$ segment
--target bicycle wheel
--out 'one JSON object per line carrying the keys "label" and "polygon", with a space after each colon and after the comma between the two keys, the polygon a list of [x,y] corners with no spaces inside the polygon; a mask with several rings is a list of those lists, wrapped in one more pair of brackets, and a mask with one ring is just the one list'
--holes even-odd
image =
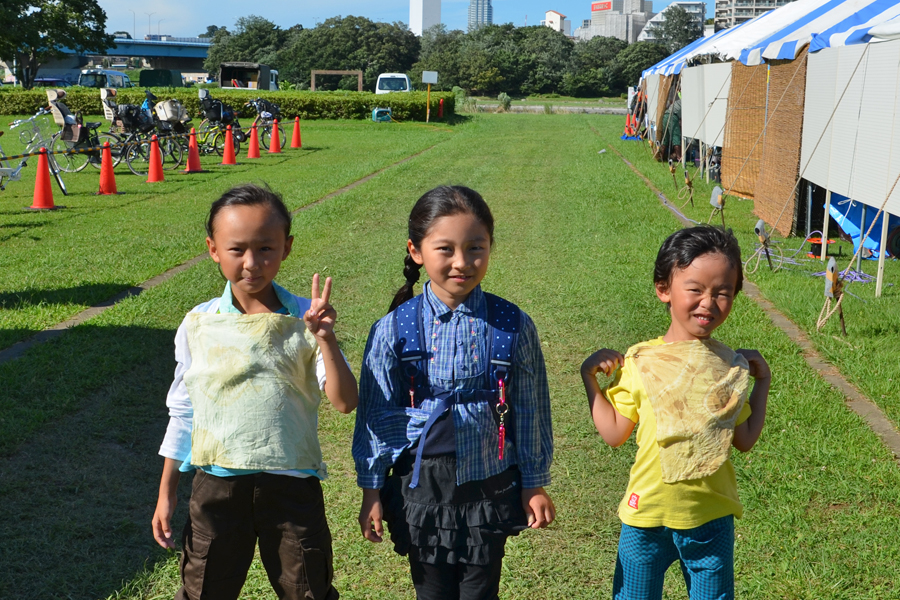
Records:
{"label": "bicycle wheel", "polygon": [[[272,124],[267,124],[262,128],[261,135],[261,143],[265,149],[269,149],[271,141],[272,132],[274,125]],[[283,149],[286,141],[283,126],[280,124],[278,125],[279,141],[280,148]]]}
{"label": "bicycle wheel", "polygon": [[63,180],[61,176],[60,168],[56,160],[54,155],[48,154],[48,164],[51,175],[52,174],[64,196],[67,196],[67,189]]}
{"label": "bicycle wheel", "polygon": [[[102,167],[102,149],[105,142],[109,142],[111,149],[111,156],[114,168],[120,163],[123,157],[122,152],[122,148],[118,146],[122,141],[117,135],[105,132],[101,132],[97,134],[96,146],[101,148],[98,152],[99,160],[93,161],[89,161],[91,165],[98,169]],[[94,146],[93,141],[91,146]]]}
{"label": "bicycle wheel", "polygon": [[165,139],[160,142],[160,150],[164,157],[164,169],[169,170],[177,170],[182,163],[184,156],[184,149],[178,139],[173,137]]}
{"label": "bicycle wheel", "polygon": [[[135,175],[142,176],[147,175],[149,171],[150,153],[151,144],[149,140],[140,140],[132,143],[125,147],[124,151],[126,162],[129,168]],[[165,157],[160,153],[163,165],[165,169]]]}
{"label": "bicycle wheel", "polygon": [[[216,133],[212,141],[213,146],[216,152],[219,156],[223,155],[224,151],[226,132],[221,130]],[[232,136],[232,140],[235,154],[236,157],[240,152],[240,142]]]}
{"label": "bicycle wheel", "polygon": [[[75,153],[71,154],[56,154],[52,155],[60,170],[71,173],[77,172],[83,170],[87,165],[89,158],[86,153]],[[55,153],[60,152],[68,152],[74,149],[74,143],[63,141],[60,134],[55,134],[51,140],[50,146],[50,150]]]}

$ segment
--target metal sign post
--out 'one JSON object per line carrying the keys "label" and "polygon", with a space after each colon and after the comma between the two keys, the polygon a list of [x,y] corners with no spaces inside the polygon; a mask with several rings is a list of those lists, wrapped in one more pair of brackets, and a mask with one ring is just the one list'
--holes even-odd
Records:
{"label": "metal sign post", "polygon": [[430,71],[423,71],[422,76],[422,82],[428,85],[427,92],[426,122],[430,122],[430,104],[431,84],[437,84],[438,80],[438,72]]}

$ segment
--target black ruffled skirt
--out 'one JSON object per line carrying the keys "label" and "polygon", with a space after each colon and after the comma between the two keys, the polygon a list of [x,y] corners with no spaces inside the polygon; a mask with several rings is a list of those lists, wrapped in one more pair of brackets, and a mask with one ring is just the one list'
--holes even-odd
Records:
{"label": "black ruffled skirt", "polygon": [[405,452],[394,466],[381,492],[384,517],[397,553],[428,564],[458,564],[486,565],[503,557],[506,538],[527,528],[527,519],[521,503],[521,479],[518,468],[514,466],[502,473],[484,480],[456,485],[456,455],[423,457],[418,488],[409,489],[413,467],[413,457]]}

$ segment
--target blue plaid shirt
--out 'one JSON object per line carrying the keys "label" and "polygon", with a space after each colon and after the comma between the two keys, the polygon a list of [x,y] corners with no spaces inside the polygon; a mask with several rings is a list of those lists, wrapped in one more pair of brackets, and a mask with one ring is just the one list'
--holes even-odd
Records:
{"label": "blue plaid shirt", "polygon": [[[524,489],[549,485],[553,447],[549,391],[544,360],[534,322],[523,311],[521,329],[509,381],[507,395],[516,443],[507,437],[503,461],[498,458],[499,432],[489,402],[453,405],[452,412],[456,434],[457,484],[486,479],[518,464]],[[395,349],[397,334],[393,313],[373,324],[367,343],[360,378],[360,396],[352,450],[357,472],[357,483],[361,488],[379,489],[384,485],[386,474],[403,450],[412,446],[419,440],[425,422],[438,402],[428,398],[414,408],[410,407],[409,378],[402,375]],[[425,284],[423,306],[424,334],[428,349],[428,376],[432,386],[449,390],[492,389],[485,374],[491,357],[487,356],[487,302],[480,286],[475,288],[466,301],[455,310],[449,309]]]}

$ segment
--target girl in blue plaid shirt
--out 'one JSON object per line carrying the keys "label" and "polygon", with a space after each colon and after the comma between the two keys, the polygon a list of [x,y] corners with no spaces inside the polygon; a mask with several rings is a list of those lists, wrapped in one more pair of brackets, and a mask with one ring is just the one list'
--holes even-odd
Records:
{"label": "girl in blue plaid shirt", "polygon": [[[555,517],[554,504],[543,488],[550,483],[549,469],[553,450],[549,395],[544,362],[535,326],[530,318],[511,303],[481,291],[480,284],[486,272],[493,242],[493,216],[481,196],[470,188],[445,186],[429,191],[420,198],[411,212],[404,273],[407,282],[398,292],[387,315],[372,327],[363,360],[353,454],[363,498],[359,520],[363,536],[374,543],[383,541],[383,521],[387,521],[395,551],[408,557],[418,599],[497,599],[506,538],[525,529],[546,527]],[[423,265],[429,278],[420,297],[414,297],[413,288]]]}

